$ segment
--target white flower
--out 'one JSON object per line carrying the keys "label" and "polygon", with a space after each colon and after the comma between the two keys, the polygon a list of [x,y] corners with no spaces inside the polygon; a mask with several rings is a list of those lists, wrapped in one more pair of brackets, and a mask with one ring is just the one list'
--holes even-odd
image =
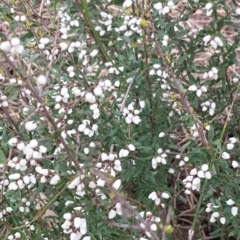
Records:
{"label": "white flower", "polygon": [[157,194],[156,192],[153,192],[149,194],[148,198],[156,202],[154,203],[157,205],[161,204],[160,203],[160,199]]}
{"label": "white flower", "polygon": [[55,175],[51,178],[50,183],[51,185],[55,185],[59,182],[60,178],[58,175]]}
{"label": "white flower", "polygon": [[78,128],[79,133],[80,132],[84,132],[85,128],[86,130],[86,125],[84,124],[80,124]]}
{"label": "white flower", "polygon": [[121,181],[122,180],[118,179],[113,183],[112,187],[116,189],[117,191],[120,187],[121,185]]}
{"label": "white flower", "polygon": [[221,217],[220,220],[221,223],[224,224],[226,223],[226,218],[225,217]]}
{"label": "white flower", "polygon": [[108,160],[108,155],[106,153],[102,153],[101,156],[102,161],[104,161]]}
{"label": "white flower", "polygon": [[131,7],[133,2],[131,1],[133,0],[126,0],[123,4],[123,8],[127,8]]}
{"label": "white flower", "polygon": [[157,229],[157,228],[156,224],[151,224],[151,226],[150,227],[152,231],[156,231]]}
{"label": "white flower", "polygon": [[120,159],[119,161],[118,159],[114,161],[114,169],[117,171],[122,171],[122,169]]}
{"label": "white flower", "polygon": [[218,218],[220,216],[219,212],[214,212],[211,217],[216,218]]}
{"label": "white flower", "polygon": [[211,179],[212,176],[210,172],[208,171],[204,173],[204,177],[207,179]]}
{"label": "white flower", "polygon": [[192,238],[194,234],[194,230],[193,229],[189,229],[188,234],[188,239],[192,239]]}
{"label": "white flower", "polygon": [[75,217],[73,222],[75,227],[75,228],[79,228],[81,225],[81,218],[79,217]]}
{"label": "white flower", "polygon": [[140,101],[139,104],[142,109],[145,107],[145,101]]}
{"label": "white flower", "polygon": [[113,219],[116,215],[116,211],[113,209],[111,209],[108,215],[109,220],[110,219]]}
{"label": "white flower", "polygon": [[93,50],[90,54],[91,57],[95,57],[98,53],[98,50],[94,49],[96,50]]}
{"label": "white flower", "polygon": [[233,144],[234,144],[238,141],[237,140],[235,137],[231,137],[230,139],[229,137],[229,141]]}
{"label": "white flower", "polygon": [[198,169],[194,168],[190,171],[190,175],[195,176],[193,175],[197,175],[197,170]]}
{"label": "white flower", "polygon": [[230,143],[227,144],[227,149],[230,150],[232,150],[234,148],[234,144]]}
{"label": "white flower", "polygon": [[204,37],[203,40],[205,43],[205,44],[209,42],[211,38],[211,37],[212,36],[208,35]]}
{"label": "white flower", "polygon": [[59,43],[59,45],[61,49],[61,51],[64,51],[68,48],[68,44],[64,42],[60,42],[62,43]]}
{"label": "white flower", "polygon": [[231,214],[234,216],[236,216],[238,212],[238,207],[234,206],[231,208]]}
{"label": "white flower", "polygon": [[14,234],[17,239],[21,238],[21,234],[18,232],[17,232]]}
{"label": "white flower", "polygon": [[11,48],[11,45],[9,41],[4,41],[0,44],[0,48],[2,51],[9,52]]}
{"label": "white flower", "polygon": [[152,168],[155,169],[157,168],[157,160],[158,159],[154,158],[152,160]]}
{"label": "white flower", "polygon": [[63,216],[64,219],[66,220],[70,220],[72,217],[71,213],[65,213]]}
{"label": "white flower", "polygon": [[187,89],[190,91],[196,91],[197,90],[197,86],[196,85],[192,85]]}
{"label": "white flower", "polygon": [[207,92],[207,88],[205,86],[201,86],[199,89],[196,85],[191,85],[188,89],[189,91],[196,92],[196,94],[199,98],[201,96],[203,92]]}
{"label": "white flower", "polygon": [[208,168],[208,164],[203,164],[201,168],[203,172],[204,170],[204,172],[208,170],[209,166]]}
{"label": "white flower", "polygon": [[223,152],[222,154],[222,158],[226,160],[226,159],[230,159],[230,155],[226,152]]}
{"label": "white flower", "polygon": [[138,124],[142,121],[141,120],[139,116],[135,116],[132,118],[132,122],[137,125]]}
{"label": "white flower", "polygon": [[159,11],[160,9],[161,11],[163,7],[161,2],[160,2],[156,4],[154,4],[154,8]]}
{"label": "white flower", "polygon": [[185,165],[185,163],[182,159],[179,163],[180,168],[181,167]]}
{"label": "white flower", "polygon": [[164,192],[161,194],[162,199],[163,198],[166,199],[170,198],[169,194]]}
{"label": "white flower", "polygon": [[85,96],[85,100],[90,103],[92,104],[96,102],[96,100],[95,96],[91,93],[87,93]]}
{"label": "white flower", "polygon": [[231,199],[230,198],[227,202],[226,200],[227,205],[231,205],[230,206],[236,203]]}
{"label": "white flower", "polygon": [[199,170],[197,174],[199,178],[204,178],[204,172],[200,170],[200,172]]}
{"label": "white flower", "polygon": [[101,96],[103,93],[102,88],[99,86],[97,86],[93,91],[96,97],[97,96]]}
{"label": "white flower", "polygon": [[82,236],[83,235],[79,232],[72,232],[70,235],[70,240],[80,240]]}
{"label": "white flower", "polygon": [[118,202],[116,205],[116,210],[117,214],[121,216],[122,214],[122,210],[121,203]]}
{"label": "white flower", "polygon": [[[19,46],[14,47],[14,51],[13,52],[15,51],[16,53],[21,54],[23,53],[24,49],[25,48],[21,45],[17,45]],[[13,49],[12,47],[11,51]]]}
{"label": "white flower", "polygon": [[236,83],[240,80],[239,79],[235,77],[232,79],[234,83]]}
{"label": "white flower", "polygon": [[135,146],[133,144],[129,144],[128,147],[129,150],[131,151],[135,151]]}
{"label": "white flower", "polygon": [[11,41],[11,45],[15,47],[16,46],[20,45],[20,39],[18,38],[12,38]]}
{"label": "white flower", "polygon": [[235,168],[239,167],[239,165],[237,161],[233,160],[232,163],[232,167]]}
{"label": "white flower", "polygon": [[205,211],[209,213],[210,212],[212,211],[212,207],[207,207]]}
{"label": "white flower", "polygon": [[240,8],[236,8],[235,13],[238,15],[240,15]]}
{"label": "white flower", "polygon": [[210,3],[208,3],[205,5],[206,13],[207,16],[211,16],[211,15],[213,11],[212,6],[213,8],[213,4],[209,2]]}
{"label": "white flower", "polygon": [[224,46],[223,45],[223,43],[221,39],[217,36],[214,38],[215,43],[220,47]]}
{"label": "white flower", "polygon": [[11,146],[16,146],[16,145],[18,141],[16,137],[9,139],[8,144]]}
{"label": "white flower", "polygon": [[197,178],[193,179],[192,184],[192,190],[196,190],[199,191],[200,190],[200,186],[201,182],[200,178],[196,177]]}
{"label": "white flower", "polygon": [[121,149],[119,153],[119,157],[122,158],[123,157],[127,157],[129,154],[129,150],[125,149]]}
{"label": "white flower", "polygon": [[46,147],[41,145],[40,147],[39,145],[39,152],[42,153],[46,153],[47,152],[47,148]]}
{"label": "white flower", "polygon": [[21,175],[19,173],[15,173],[10,175],[7,177],[11,180],[16,180],[20,179]]}
{"label": "white flower", "polygon": [[165,133],[164,132],[160,132],[159,134],[159,138],[163,138],[165,135]]}
{"label": "white flower", "polygon": [[25,124],[25,129],[28,131],[32,131],[36,129],[37,128],[37,124],[33,121],[27,121]]}
{"label": "white flower", "polygon": [[32,139],[29,143],[29,146],[32,148],[36,148],[38,145],[38,141],[36,139]]}

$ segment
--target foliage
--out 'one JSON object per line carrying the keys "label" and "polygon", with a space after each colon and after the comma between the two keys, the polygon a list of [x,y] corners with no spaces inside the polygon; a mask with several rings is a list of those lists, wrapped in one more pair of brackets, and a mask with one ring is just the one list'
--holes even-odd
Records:
{"label": "foliage", "polygon": [[[0,98],[1,116],[0,120],[1,204],[0,215],[1,239],[104,239],[177,239],[238,239],[240,220],[238,213],[240,195],[239,182],[239,81],[239,26],[240,10],[235,1],[200,1],[196,0],[168,1],[133,0],[119,1],[70,0],[14,1],[2,0],[0,4],[0,53],[1,57],[0,78],[1,93]],[[199,14],[205,20],[203,25],[194,22]],[[225,34],[230,28],[232,35]]]}

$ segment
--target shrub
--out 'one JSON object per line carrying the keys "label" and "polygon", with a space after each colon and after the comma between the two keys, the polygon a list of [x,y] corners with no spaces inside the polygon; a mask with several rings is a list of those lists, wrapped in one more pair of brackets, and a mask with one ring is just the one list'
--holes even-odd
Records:
{"label": "shrub", "polygon": [[199,239],[240,237],[238,211],[240,195],[239,186],[239,66],[239,22],[240,10],[236,2],[187,0],[179,1],[155,1],[125,0],[120,7],[108,1],[49,1],[11,1],[3,0],[0,4],[1,21],[0,32],[1,128],[0,156],[1,164],[1,239],[121,239]]}

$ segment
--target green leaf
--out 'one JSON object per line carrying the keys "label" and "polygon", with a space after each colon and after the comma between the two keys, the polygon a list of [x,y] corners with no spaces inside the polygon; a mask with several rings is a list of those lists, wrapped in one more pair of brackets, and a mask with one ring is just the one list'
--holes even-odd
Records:
{"label": "green leaf", "polygon": [[3,151],[1,149],[0,152],[0,164],[5,164],[6,161],[6,157]]}
{"label": "green leaf", "polygon": [[5,13],[9,12],[9,8],[5,7],[0,7],[0,13]]}
{"label": "green leaf", "polygon": [[2,33],[0,33],[0,38],[2,41],[6,41],[8,39],[6,35]]}
{"label": "green leaf", "polygon": [[211,143],[214,137],[214,128],[212,127],[210,127],[210,129],[208,133],[208,141]]}
{"label": "green leaf", "polygon": [[188,114],[186,114],[181,117],[182,121],[186,121],[190,119],[192,117]]}
{"label": "green leaf", "polygon": [[35,61],[40,55],[41,54],[36,54],[32,55],[32,56],[27,62],[27,63],[31,63]]}
{"label": "green leaf", "polygon": [[180,151],[184,151],[191,143],[191,141],[190,141],[186,143],[180,148]]}

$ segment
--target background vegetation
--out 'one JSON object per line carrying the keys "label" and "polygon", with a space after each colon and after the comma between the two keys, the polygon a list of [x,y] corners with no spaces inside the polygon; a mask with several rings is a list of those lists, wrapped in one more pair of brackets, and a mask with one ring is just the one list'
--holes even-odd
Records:
{"label": "background vegetation", "polygon": [[193,0],[173,1],[107,0],[97,1],[75,0],[71,1],[45,0],[38,1],[2,0],[0,4],[0,98],[1,116],[0,120],[1,204],[0,215],[1,239],[69,239],[73,240],[108,239],[172,239],[176,240],[211,239],[239,239],[240,218],[238,212],[240,195],[239,162],[239,65],[239,30],[240,8],[237,1],[201,1]]}

